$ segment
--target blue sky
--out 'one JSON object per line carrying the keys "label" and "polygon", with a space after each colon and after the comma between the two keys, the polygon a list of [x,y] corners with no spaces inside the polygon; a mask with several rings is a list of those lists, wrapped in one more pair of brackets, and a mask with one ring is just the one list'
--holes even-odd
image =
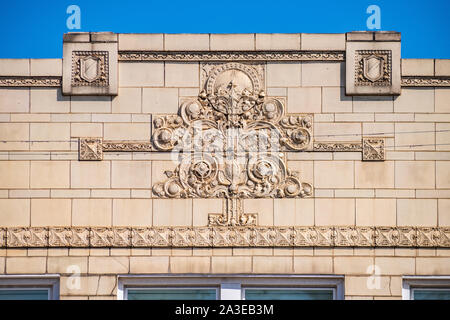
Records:
{"label": "blue sky", "polygon": [[66,21],[69,16],[66,12],[68,6],[74,4],[80,6],[81,12],[81,31],[111,31],[119,33],[342,33],[355,30],[367,30],[366,21],[369,16],[365,9],[370,5],[378,5],[381,10],[381,30],[393,30],[402,32],[402,58],[450,58],[450,0],[353,0],[322,0],[318,1],[282,0],[239,0],[192,0],[148,1],[78,0],[34,0],[2,0],[0,6],[0,58],[62,58],[62,34],[73,30],[67,29]]}

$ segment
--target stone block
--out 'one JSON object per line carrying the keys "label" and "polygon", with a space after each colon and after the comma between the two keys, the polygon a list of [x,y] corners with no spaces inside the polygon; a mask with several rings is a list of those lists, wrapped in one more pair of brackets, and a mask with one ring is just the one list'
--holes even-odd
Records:
{"label": "stone block", "polygon": [[396,199],[356,199],[356,225],[361,226],[396,226]]}
{"label": "stone block", "polygon": [[30,60],[28,59],[0,59],[0,75],[3,76],[29,76],[30,74]]}
{"label": "stone block", "polygon": [[152,200],[148,199],[114,199],[113,206],[113,217],[112,221],[114,226],[150,226],[152,223]]}
{"label": "stone block", "polygon": [[257,256],[253,256],[253,273],[272,274],[293,273],[293,258],[291,257]]}
{"label": "stone block", "polygon": [[66,113],[70,112],[70,98],[62,96],[60,88],[34,88],[30,90],[31,110],[32,113]]}
{"label": "stone block", "polygon": [[274,226],[307,226],[314,225],[314,199],[274,199]]}
{"label": "stone block", "polygon": [[62,59],[30,59],[30,75],[33,76],[57,76],[61,77],[62,75]]}
{"label": "stone block", "polygon": [[417,188],[430,189],[435,187],[435,163],[432,161],[395,161],[395,188],[415,189]]}
{"label": "stone block", "polygon": [[134,274],[143,274],[160,273],[164,274],[169,272],[169,257],[150,257],[140,256],[138,257],[134,256],[130,258],[130,272]]}
{"label": "stone block", "polygon": [[112,188],[151,188],[151,161],[112,161]]}
{"label": "stone block", "polygon": [[315,199],[315,225],[318,226],[350,225],[355,225],[355,199]]}
{"label": "stone block", "polygon": [[48,264],[47,273],[71,274],[76,270],[77,271],[79,270],[80,273],[87,273],[87,267],[88,257],[48,257],[47,264]]}
{"label": "stone block", "polygon": [[450,199],[438,199],[438,225],[442,227],[450,227]]}
{"label": "stone block", "polygon": [[69,188],[70,182],[70,161],[31,161],[31,167],[30,188]]}
{"label": "stone block", "polygon": [[434,112],[434,89],[430,88],[406,88],[402,90],[402,94],[394,100],[394,112],[423,112],[430,113]]}
{"label": "stone block", "polygon": [[300,50],[300,42],[301,34],[278,34],[274,33],[268,34],[263,34],[257,33],[255,40],[256,50]]}
{"label": "stone block", "polygon": [[198,50],[209,51],[209,34],[164,34],[164,50],[169,51],[185,51],[190,50],[194,51]]}
{"label": "stone block", "polygon": [[434,76],[434,59],[401,59],[402,76]]}
{"label": "stone block", "polygon": [[149,113],[172,114],[177,114],[179,106],[178,97],[178,90],[175,88],[143,88],[142,111],[144,113]]}
{"label": "stone block", "polygon": [[35,227],[58,226],[71,226],[71,199],[31,199],[31,226]]}
{"label": "stone block", "polygon": [[2,140],[7,141],[0,143],[0,150],[6,150],[10,151],[17,150],[29,150],[29,142],[25,142],[29,140],[29,125],[26,123],[0,123],[0,136]]}
{"label": "stone block", "polygon": [[172,273],[210,273],[210,257],[170,257],[170,269]]}
{"label": "stone block", "polygon": [[316,34],[301,33],[301,49],[304,50],[345,50],[346,46],[346,39],[345,34]]}
{"label": "stone block", "polygon": [[153,225],[156,226],[192,226],[192,199],[153,199]]}
{"label": "stone block", "polygon": [[450,258],[446,257],[435,257],[431,259],[429,258],[421,258],[419,256],[416,260],[416,275],[425,275],[429,276],[436,275],[448,275],[450,272]]}
{"label": "stone block", "polygon": [[435,88],[435,112],[440,113],[450,113],[450,88]]}
{"label": "stone block", "polygon": [[302,64],[297,62],[291,62],[281,63],[269,62],[266,67],[267,69],[267,86],[272,87],[296,87],[301,86],[301,78]]}
{"label": "stone block", "polygon": [[273,199],[245,199],[243,202],[243,208],[245,213],[257,213],[257,224],[263,226],[273,226],[273,214],[274,210],[273,203]]}
{"label": "stone block", "polygon": [[26,88],[0,88],[0,113],[14,113],[29,112],[29,103],[30,89]]}
{"label": "stone block", "polygon": [[106,161],[96,162],[89,162],[71,161],[71,188],[110,188],[110,162]]}
{"label": "stone block", "polygon": [[210,34],[210,50],[216,51],[225,50],[255,50],[255,34]]}
{"label": "stone block", "polygon": [[30,225],[30,199],[0,199],[0,227],[24,227]]}
{"label": "stone block", "polygon": [[223,208],[223,199],[193,199],[193,226],[204,226],[208,225],[208,215],[213,214],[222,213]]}
{"label": "stone block", "polygon": [[435,76],[450,76],[450,59],[435,59]]}
{"label": "stone block", "polygon": [[251,273],[252,269],[252,259],[253,258],[249,257],[216,256],[211,258],[211,273],[222,273],[226,274],[235,273]]}
{"label": "stone block", "polygon": [[100,257],[90,256],[89,258],[88,265],[89,273],[96,274],[114,274],[129,273],[129,257]]}
{"label": "stone block", "polygon": [[397,199],[397,224],[400,226],[437,226],[437,199]]}
{"label": "stone block", "polygon": [[146,141],[150,140],[150,126],[145,123],[105,123],[104,126],[104,137],[103,135],[104,140],[117,140],[119,141],[124,140],[135,140]]}
{"label": "stone block", "polygon": [[334,274],[357,275],[367,275],[367,271],[373,264],[373,257],[352,257],[346,256],[348,257],[334,257]]}
{"label": "stone block", "polygon": [[395,123],[395,146],[396,150],[435,150],[434,142],[435,144],[435,127],[434,123]]}
{"label": "stone block", "polygon": [[394,188],[394,161],[374,162],[367,162],[355,161],[355,188]]}
{"label": "stone block", "polygon": [[199,87],[199,64],[197,63],[183,62],[185,63],[174,62],[176,63],[169,62],[165,62],[165,87]]}
{"label": "stone block", "polygon": [[313,87],[311,88],[288,88],[288,94],[287,113],[322,113],[321,88],[317,88]]}
{"label": "stone block", "polygon": [[314,164],[314,184],[315,188],[354,188],[354,168],[353,161],[316,161]]}
{"label": "stone block", "polygon": [[72,199],[72,226],[85,226],[100,227],[111,226],[112,222],[112,200],[108,199]]}
{"label": "stone block", "polygon": [[71,113],[94,113],[96,112],[101,113],[111,113],[111,97],[97,96],[72,96],[71,99]]}
{"label": "stone block", "polygon": [[7,189],[12,189],[16,188],[20,189],[29,188],[29,183],[30,171],[29,169],[30,165],[28,161],[0,161],[0,188]]}
{"label": "stone block", "polygon": [[119,88],[118,95],[112,99],[112,113],[141,113],[142,109],[141,105],[142,99],[141,95],[142,89],[138,88]]}
{"label": "stone block", "polygon": [[393,112],[394,106],[393,99],[392,97],[378,96],[354,96],[353,99],[353,112],[374,112],[378,113],[383,112]]}
{"label": "stone block", "polygon": [[344,85],[344,63],[340,62],[303,62],[302,65],[302,86],[320,86],[327,87],[331,86],[335,87],[339,87]]}
{"label": "stone block", "polygon": [[361,136],[361,123],[316,123],[314,129],[314,135],[315,141],[353,141],[358,140]]}
{"label": "stone block", "polygon": [[436,188],[441,189],[446,189],[450,188],[450,161],[436,161]]}
{"label": "stone block", "polygon": [[121,51],[125,51],[130,50],[128,51],[163,50],[164,48],[164,34],[134,34],[132,33],[128,34],[122,33],[124,34],[118,34],[118,49]]}
{"label": "stone block", "polygon": [[155,86],[160,87],[164,86],[164,62],[120,62],[119,65],[119,83],[120,87],[136,87]]}
{"label": "stone block", "polygon": [[[62,90],[64,95],[117,95],[118,79],[118,46],[117,35],[110,32],[102,33],[90,33],[90,37],[89,42],[76,42],[68,37],[64,37],[63,44]],[[81,33],[79,37],[84,37]]]}
{"label": "stone block", "polygon": [[352,112],[352,98],[345,96],[345,87],[322,87],[322,112]]}
{"label": "stone block", "polygon": [[103,135],[103,124],[99,123],[71,123],[71,137],[102,137]]}
{"label": "stone block", "polygon": [[330,257],[309,257],[305,256],[303,257],[294,257],[294,272],[297,274],[333,274],[333,259]]}
{"label": "stone block", "polygon": [[47,265],[47,257],[7,257],[6,262],[6,274],[45,274]]}
{"label": "stone block", "polygon": [[30,144],[30,150],[46,150],[50,151],[59,150],[70,150],[70,123],[30,123],[30,140],[35,141],[35,142]]}
{"label": "stone block", "polygon": [[401,43],[389,41],[347,41],[346,46],[346,95],[399,95],[401,90]]}

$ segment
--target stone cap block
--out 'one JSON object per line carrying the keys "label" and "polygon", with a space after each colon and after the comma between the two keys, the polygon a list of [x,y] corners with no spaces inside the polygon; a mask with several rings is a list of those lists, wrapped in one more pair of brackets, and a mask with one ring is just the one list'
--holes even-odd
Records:
{"label": "stone cap block", "polygon": [[450,59],[435,59],[435,75],[438,76],[450,76]]}
{"label": "stone cap block", "polygon": [[143,51],[147,50],[152,51],[160,51],[164,50],[164,36],[166,35],[160,33],[158,34],[121,33],[117,35],[119,40],[118,46],[119,50],[126,51]]}
{"label": "stone cap block", "polygon": [[29,76],[30,74],[30,59],[0,59],[0,76]]}
{"label": "stone cap block", "polygon": [[81,42],[85,43],[94,42],[117,42],[118,40],[117,34],[112,32],[70,32],[63,35],[63,42]]}
{"label": "stone cap block", "polygon": [[304,50],[345,50],[345,34],[338,34],[340,33],[332,34],[316,34],[302,33],[301,36],[301,49]]}
{"label": "stone cap block", "polygon": [[70,32],[63,35],[63,42],[90,42],[90,36],[89,32]]}
{"label": "stone cap block", "polygon": [[433,76],[434,74],[434,60],[432,59],[402,59],[401,63],[402,73],[403,76]]}
{"label": "stone cap block", "polygon": [[346,38],[347,42],[356,41],[387,41],[385,42],[394,41],[401,41],[401,34],[400,32],[390,31],[354,31],[346,33]]}
{"label": "stone cap block", "polygon": [[33,76],[62,76],[62,59],[30,59],[30,75]]}

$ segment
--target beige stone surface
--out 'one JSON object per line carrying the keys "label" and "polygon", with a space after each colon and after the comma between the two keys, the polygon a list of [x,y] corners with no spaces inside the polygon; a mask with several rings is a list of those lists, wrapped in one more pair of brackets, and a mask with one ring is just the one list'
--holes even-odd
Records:
{"label": "beige stone surface", "polygon": [[223,273],[227,274],[232,273],[251,273],[252,269],[252,257],[240,257],[220,256],[216,256],[211,258],[211,273]]}
{"label": "beige stone surface", "polygon": [[114,226],[150,226],[152,223],[152,200],[148,199],[113,199],[113,216],[112,220]]}
{"label": "beige stone surface", "polygon": [[396,199],[356,199],[356,225],[363,226],[392,226],[396,225]]}
{"label": "beige stone surface", "polygon": [[105,96],[72,96],[71,99],[71,109],[70,109],[72,113],[92,113],[96,112],[101,113],[111,113],[111,97]]}
{"label": "beige stone surface", "polygon": [[169,257],[158,257],[160,256],[152,257],[147,257],[141,256],[143,257],[130,257],[130,273],[139,274],[162,273],[169,273]]}
{"label": "beige stone surface", "polygon": [[30,199],[0,199],[0,227],[13,227],[30,226]]}
{"label": "beige stone surface", "polygon": [[436,188],[440,189],[441,188],[450,188],[450,161],[436,161]]}
{"label": "beige stone surface", "polygon": [[153,199],[153,226],[165,226],[169,225],[176,226],[192,226],[192,199]]}
{"label": "beige stone surface", "polygon": [[150,125],[145,123],[104,123],[104,134],[103,138],[106,140],[135,140],[148,141],[150,138]]}
{"label": "beige stone surface", "polygon": [[90,256],[88,263],[88,269],[89,273],[96,274],[114,274],[129,273],[129,257],[100,257]]}
{"label": "beige stone surface", "polygon": [[401,276],[410,275],[415,275],[415,258],[411,258],[389,257],[375,257],[375,263],[380,269],[381,275],[403,275]]}
{"label": "beige stone surface", "polygon": [[7,142],[0,143],[0,150],[29,150],[29,142],[25,142],[29,140],[29,125],[26,123],[0,123],[0,139]]}
{"label": "beige stone surface", "polygon": [[0,88],[0,112],[3,113],[7,112],[12,113],[29,112],[29,93],[30,89],[26,88]]}
{"label": "beige stone surface", "polygon": [[345,50],[345,34],[341,33],[342,34],[318,34],[316,33],[312,34],[306,33],[302,33],[301,38],[301,49],[304,50]]}
{"label": "beige stone surface", "polygon": [[257,221],[258,225],[265,226],[273,226],[273,209],[274,211],[273,203],[273,199],[245,199],[243,202],[244,213],[257,213]]}
{"label": "beige stone surface", "polygon": [[48,264],[47,271],[49,273],[72,274],[74,270],[78,270],[82,273],[86,273],[88,264],[88,257],[48,257],[47,264]]}
{"label": "beige stone surface", "polygon": [[30,59],[30,75],[33,76],[62,76],[62,59]]}
{"label": "beige stone surface", "polygon": [[253,256],[253,273],[260,273],[265,274],[270,273],[274,274],[291,273],[293,272],[293,257],[278,257],[270,256],[272,257],[262,256]]}
{"label": "beige stone surface", "polygon": [[219,214],[223,212],[223,199],[193,199],[193,226],[204,226],[208,225],[208,214]]}
{"label": "beige stone surface", "polygon": [[334,257],[333,261],[334,267],[334,273],[338,274],[353,275],[366,275],[368,270],[374,263],[374,259],[371,257],[356,257],[346,256],[344,257]]}
{"label": "beige stone surface", "polygon": [[315,199],[315,225],[318,226],[343,225],[355,225],[355,199]]}
{"label": "beige stone surface", "polygon": [[8,257],[6,260],[6,274],[42,274],[46,273],[47,261],[47,257]]}
{"label": "beige stone surface", "polygon": [[71,226],[71,199],[31,199],[31,226],[37,227],[52,226]]}
{"label": "beige stone surface", "polygon": [[127,34],[123,33],[118,35],[118,49],[121,50],[163,50],[164,42],[164,34],[137,34],[133,33]]}
{"label": "beige stone surface", "polygon": [[300,42],[301,34],[279,34],[273,33],[271,34],[256,34],[255,42],[256,50],[300,50]]}
{"label": "beige stone surface", "polygon": [[434,59],[401,59],[402,76],[434,76]]}
{"label": "beige stone surface", "polygon": [[69,188],[70,184],[70,161],[31,161],[31,165],[30,188]]}
{"label": "beige stone surface", "polygon": [[294,257],[294,272],[297,274],[333,274],[333,259],[330,257]]}
{"label": "beige stone surface", "polygon": [[435,88],[435,112],[448,113],[450,113],[450,88]]}
{"label": "beige stone surface", "polygon": [[255,34],[210,34],[210,49],[213,50],[255,50]]}
{"label": "beige stone surface", "polygon": [[322,87],[322,112],[352,112],[352,97],[345,96],[345,87]]}
{"label": "beige stone surface", "polygon": [[438,76],[449,76],[450,74],[450,60],[448,59],[435,59],[435,75]]}
{"label": "beige stone surface", "polygon": [[354,165],[353,161],[314,161],[314,186],[317,188],[354,188]]}
{"label": "beige stone surface", "polygon": [[435,184],[435,163],[432,161],[395,161],[395,188],[404,188],[408,189],[421,188],[427,189],[434,188]]}
{"label": "beige stone surface", "polygon": [[359,112],[357,113],[368,112],[378,112],[376,113],[385,112],[393,112],[394,108],[394,101],[392,97],[378,96],[373,96],[359,97],[355,96],[353,99],[353,112]]}
{"label": "beige stone surface", "polygon": [[209,50],[209,34],[164,34],[164,49],[170,51],[201,50],[205,50],[205,51]]}
{"label": "beige stone surface", "polygon": [[2,177],[0,180],[0,188],[29,188],[30,165],[28,161],[0,161],[0,177]]}
{"label": "beige stone surface", "polygon": [[71,161],[71,188],[110,188],[110,162],[106,161],[96,162],[89,162]]}
{"label": "beige stone surface", "polygon": [[435,123],[395,123],[395,142],[396,150],[435,150],[434,142],[435,143]]}
{"label": "beige stone surface", "polygon": [[384,276],[376,277],[368,275],[366,276],[349,276],[345,277],[345,295],[353,295],[376,296],[391,296],[390,277],[382,277]]}
{"label": "beige stone surface", "polygon": [[111,188],[151,188],[151,161],[112,161],[112,177]]}
{"label": "beige stone surface", "polygon": [[112,199],[72,199],[72,225],[75,226],[99,226],[97,227],[111,226],[112,222]]}
{"label": "beige stone surface", "polygon": [[274,199],[274,208],[273,217],[275,226],[292,226],[296,225],[301,226],[305,226],[314,225],[314,199]]}
{"label": "beige stone surface", "polygon": [[70,97],[63,96],[59,88],[31,88],[30,91],[31,112],[36,113],[68,113],[70,110]]}
{"label": "beige stone surface", "polygon": [[160,62],[124,62],[118,64],[119,68],[119,87],[134,87],[157,86],[164,86],[164,63]]}
{"label": "beige stone surface", "polygon": [[394,112],[434,112],[434,89],[426,88],[402,88],[402,94],[394,99]]}
{"label": "beige stone surface", "polygon": [[29,59],[0,59],[0,75],[3,76],[26,76],[30,75],[30,64]]}
{"label": "beige stone surface", "polygon": [[140,88],[119,88],[118,95],[112,98],[112,113],[141,113],[141,105],[142,99],[141,95],[142,89]]}
{"label": "beige stone surface", "polygon": [[288,88],[288,98],[287,109],[288,113],[320,113],[322,104],[321,97],[321,88],[311,87],[313,88]]}
{"label": "beige stone surface", "polygon": [[30,144],[30,150],[70,150],[70,123],[30,123],[30,140],[35,141],[35,142]]}
{"label": "beige stone surface", "polygon": [[170,257],[170,271],[173,273],[210,273],[210,257]]}
{"label": "beige stone surface", "polygon": [[71,123],[71,137],[102,137],[103,135],[103,124],[99,123]]}
{"label": "beige stone surface", "polygon": [[345,73],[344,70],[344,64],[340,62],[303,62],[302,65],[302,86],[322,86],[326,87],[329,86],[343,86],[345,82],[344,83],[343,77]]}
{"label": "beige stone surface", "polygon": [[175,88],[143,88],[142,113],[150,113],[173,114],[177,114],[179,106],[178,97],[178,90]]}
{"label": "beige stone surface", "polygon": [[296,87],[301,86],[301,80],[302,64],[297,62],[282,63],[270,62],[266,65],[267,82],[267,86],[272,87]]}
{"label": "beige stone surface", "polygon": [[423,257],[416,257],[416,275],[429,275],[427,276],[435,275],[446,275],[450,273],[450,258],[446,257],[437,257],[432,259]]}
{"label": "beige stone surface", "polygon": [[199,87],[199,63],[185,62],[183,63],[179,62],[171,63],[173,62],[165,62],[165,87]]}
{"label": "beige stone surface", "polygon": [[438,202],[438,225],[441,226],[446,226],[446,227],[450,226],[450,199],[439,199]]}
{"label": "beige stone surface", "polygon": [[316,123],[314,129],[314,137],[316,141],[354,141],[359,139],[361,134],[361,125],[358,123]]}
{"label": "beige stone surface", "polygon": [[400,226],[437,226],[437,199],[397,199],[397,224]]}
{"label": "beige stone surface", "polygon": [[355,161],[355,188],[394,188],[394,161],[374,162],[367,162]]}

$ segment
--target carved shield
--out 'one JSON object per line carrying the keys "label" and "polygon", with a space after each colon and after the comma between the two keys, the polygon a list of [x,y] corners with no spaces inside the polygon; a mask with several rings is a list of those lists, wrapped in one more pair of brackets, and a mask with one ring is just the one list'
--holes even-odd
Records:
{"label": "carved shield", "polygon": [[91,82],[92,82],[99,78],[100,74],[100,59],[96,57],[91,56],[87,56],[80,59],[80,77],[86,81]]}
{"label": "carved shield", "polygon": [[373,82],[377,81],[383,77],[384,69],[384,62],[383,58],[373,55],[371,55],[371,56],[363,58],[364,72],[364,77],[369,80]]}

